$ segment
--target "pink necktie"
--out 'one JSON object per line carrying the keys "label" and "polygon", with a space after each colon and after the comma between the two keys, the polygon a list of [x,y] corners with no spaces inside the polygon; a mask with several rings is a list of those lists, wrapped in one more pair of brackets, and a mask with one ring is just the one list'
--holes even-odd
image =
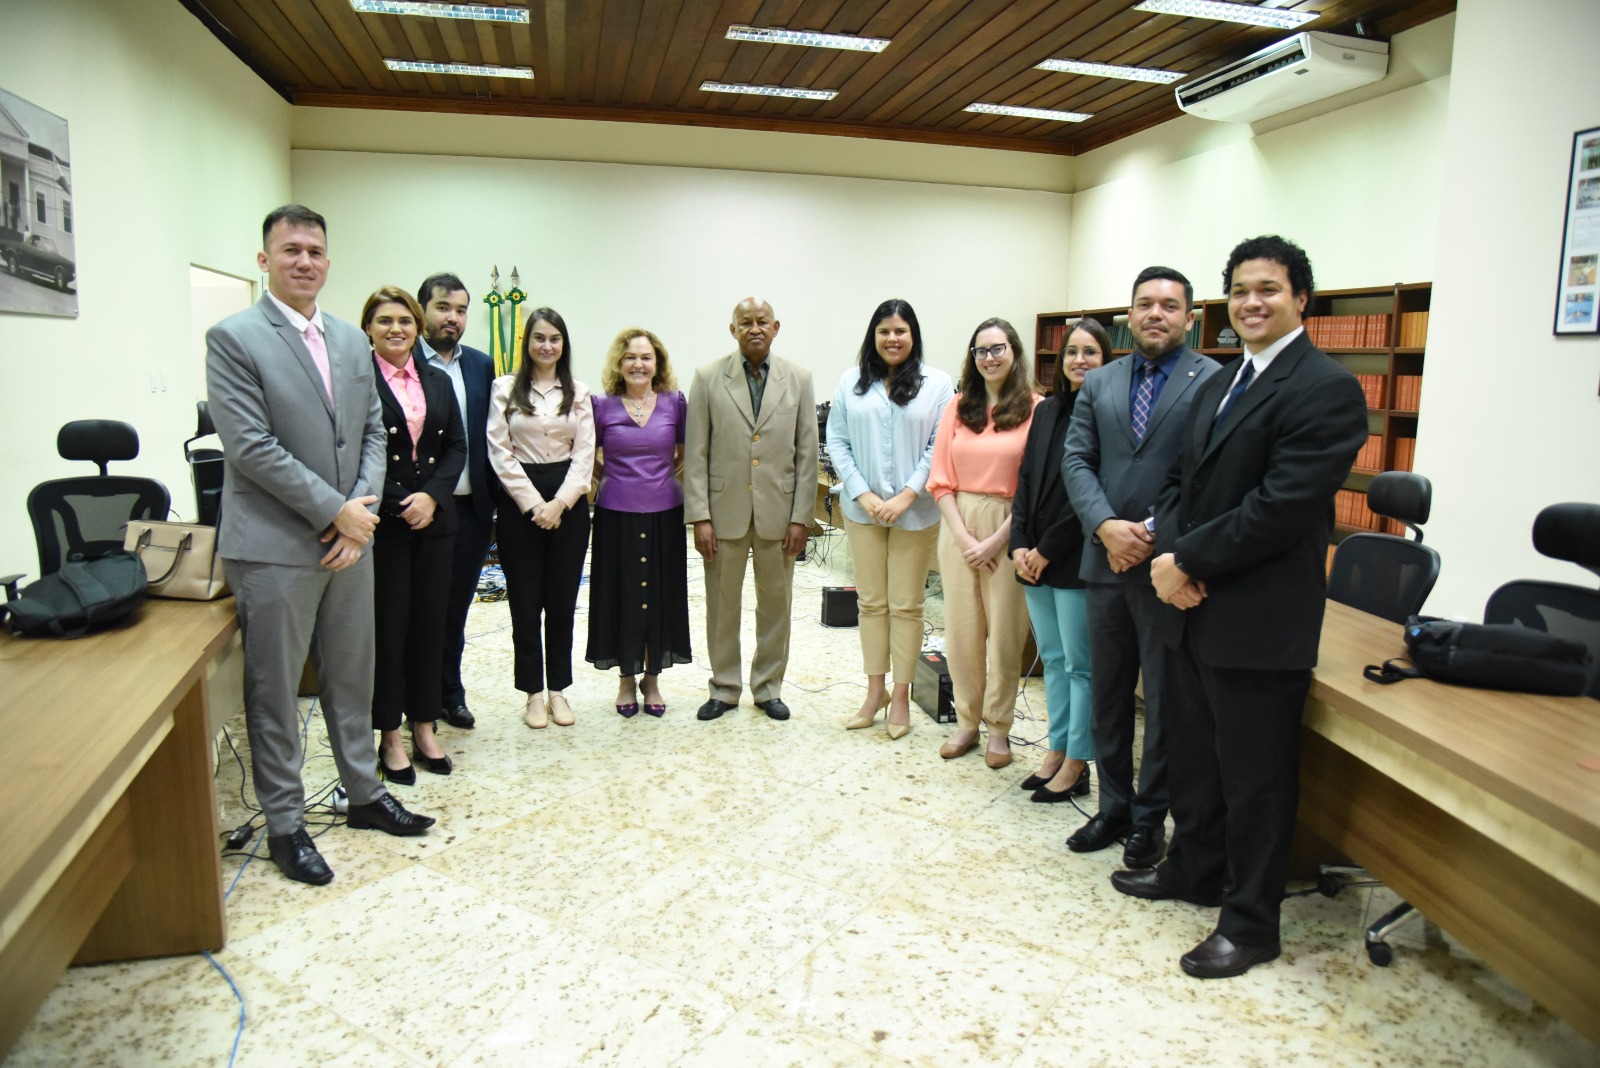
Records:
{"label": "pink necktie", "polygon": [[321,376],[327,394],[331,402],[333,396],[332,392],[330,363],[322,336],[314,323],[308,323],[304,334],[305,342],[313,361]]}

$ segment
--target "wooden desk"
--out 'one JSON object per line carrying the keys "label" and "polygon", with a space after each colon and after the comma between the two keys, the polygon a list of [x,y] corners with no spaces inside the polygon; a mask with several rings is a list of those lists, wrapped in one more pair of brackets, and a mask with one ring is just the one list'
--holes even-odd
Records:
{"label": "wooden desk", "polygon": [[208,678],[218,660],[237,651],[234,602],[228,598],[214,604],[150,600],[128,626],[76,640],[19,639],[0,632],[0,736],[6,740],[0,807],[6,821],[5,846],[0,851],[0,1056],[12,1046],[67,965],[215,950],[224,944],[225,930],[208,706]]}
{"label": "wooden desk", "polygon": [[1405,653],[1399,625],[1330,601],[1302,739],[1301,824],[1362,865],[1501,973],[1592,1040],[1600,1041],[1600,774],[1580,768],[1579,759],[1600,757],[1600,703],[1587,698],[1552,698],[1448,686],[1419,679],[1385,687],[1363,679],[1361,668]]}

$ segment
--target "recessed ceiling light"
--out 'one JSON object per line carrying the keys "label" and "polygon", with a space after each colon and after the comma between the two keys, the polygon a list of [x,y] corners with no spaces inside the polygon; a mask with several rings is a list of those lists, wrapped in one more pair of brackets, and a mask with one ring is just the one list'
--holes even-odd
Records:
{"label": "recessed ceiling light", "polygon": [[962,109],[973,113],[1010,116],[1051,121],[1080,122],[1092,118],[1092,114],[1066,111],[983,103],[973,103]]}
{"label": "recessed ceiling light", "polygon": [[726,33],[727,39],[773,44],[831,48],[845,50],[880,53],[891,43],[889,39],[863,37],[854,35],[792,30],[776,28],[761,28],[742,25],[731,25]]}
{"label": "recessed ceiling light", "polygon": [[704,81],[700,87],[701,91],[757,95],[826,101],[834,99],[838,91],[763,85],[737,84]]}
{"label": "recessed ceiling light", "polygon": [[350,0],[351,7],[358,12],[495,22],[529,24],[529,12],[525,8],[437,2],[418,2],[414,0]]}
{"label": "recessed ceiling light", "polygon": [[1319,13],[1277,10],[1218,0],[1145,0],[1135,6],[1134,10],[1224,21],[1283,29],[1294,29],[1319,17]]}
{"label": "recessed ceiling light", "polygon": [[1180,80],[1186,76],[1181,72],[1062,59],[1049,59],[1037,64],[1037,69],[1072,74],[1079,74],[1107,78],[1167,84]]}
{"label": "recessed ceiling light", "polygon": [[430,73],[485,77],[501,77],[523,79],[533,79],[534,73],[531,67],[508,67],[504,66],[389,59],[383,60],[388,70],[400,72]]}

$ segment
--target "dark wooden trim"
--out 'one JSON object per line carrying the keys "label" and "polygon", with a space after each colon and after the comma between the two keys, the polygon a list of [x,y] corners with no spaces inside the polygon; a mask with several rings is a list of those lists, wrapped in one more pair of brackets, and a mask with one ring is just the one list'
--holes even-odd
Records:
{"label": "dark wooden trim", "polygon": [[270,88],[288,102],[293,103],[293,97],[289,87],[280,81],[263,65],[255,57],[229,29],[213,16],[205,6],[203,0],[180,0],[181,5],[201,22],[203,26]]}

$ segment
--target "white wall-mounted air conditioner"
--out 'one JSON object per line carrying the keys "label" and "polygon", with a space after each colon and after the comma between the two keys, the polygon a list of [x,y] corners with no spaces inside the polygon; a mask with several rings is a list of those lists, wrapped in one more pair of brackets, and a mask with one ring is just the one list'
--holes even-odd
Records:
{"label": "white wall-mounted air conditioner", "polygon": [[1303,32],[1174,89],[1179,108],[1195,116],[1218,121],[1250,122],[1377,81],[1386,74],[1389,48],[1386,42],[1319,32]]}

